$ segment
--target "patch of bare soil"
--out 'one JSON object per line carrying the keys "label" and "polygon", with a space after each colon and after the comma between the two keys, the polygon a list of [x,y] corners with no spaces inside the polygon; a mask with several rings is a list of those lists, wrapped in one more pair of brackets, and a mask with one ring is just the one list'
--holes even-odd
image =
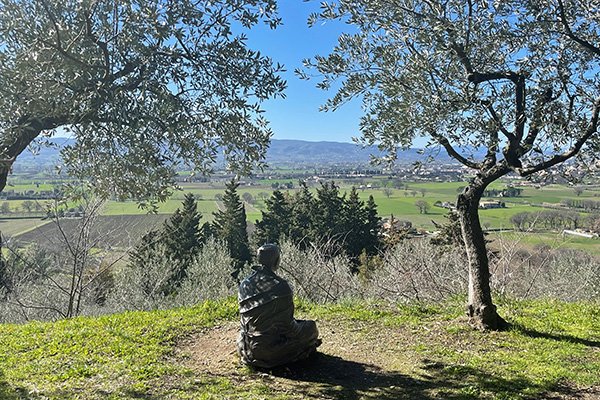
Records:
{"label": "patch of bare soil", "polygon": [[346,399],[374,398],[378,399],[425,398],[418,394],[430,386],[423,380],[414,379],[402,373],[401,370],[414,372],[415,367],[409,359],[399,364],[397,355],[400,347],[405,354],[413,344],[404,331],[369,327],[362,323],[335,323],[328,321],[319,321],[318,326],[323,343],[319,348],[319,352],[308,360],[269,371],[251,370],[242,366],[236,352],[236,340],[239,327],[238,323],[228,323],[206,330],[186,339],[178,347],[179,356],[184,357],[186,365],[202,376],[217,377],[226,377],[239,385],[266,384],[276,393],[285,394],[291,398]]}
{"label": "patch of bare soil", "polygon": [[[321,339],[323,343],[319,348],[319,353],[334,355],[344,359],[371,365],[381,369],[389,369],[396,361],[393,356],[393,348],[403,344],[407,339],[402,337],[399,331],[391,332],[378,329],[374,332],[360,324],[349,327],[345,327],[326,321],[319,321],[318,325]],[[239,324],[235,322],[229,322],[201,332],[181,342],[179,348],[189,354],[190,364],[197,372],[210,373],[226,373],[239,364],[236,348],[236,341],[239,328]],[[404,343],[407,347],[412,343]]]}

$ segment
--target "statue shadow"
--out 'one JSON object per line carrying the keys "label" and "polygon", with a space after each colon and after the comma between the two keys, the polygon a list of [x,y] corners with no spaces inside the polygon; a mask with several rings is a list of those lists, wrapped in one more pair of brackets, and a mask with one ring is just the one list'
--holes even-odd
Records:
{"label": "statue shadow", "polygon": [[350,400],[373,397],[378,399],[421,398],[431,398],[419,396],[428,388],[428,383],[399,373],[383,371],[379,366],[346,360],[337,356],[321,353],[317,353],[307,360],[295,363],[269,371],[271,375],[290,380],[295,382],[294,391],[304,398],[317,398],[346,399]]}

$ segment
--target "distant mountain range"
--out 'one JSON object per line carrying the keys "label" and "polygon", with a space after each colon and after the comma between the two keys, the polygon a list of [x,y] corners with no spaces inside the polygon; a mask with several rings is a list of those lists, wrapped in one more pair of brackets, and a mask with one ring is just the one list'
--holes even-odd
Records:
{"label": "distant mountain range", "polygon": [[[368,164],[372,155],[379,156],[384,154],[375,146],[362,147],[356,144],[326,141],[316,142],[297,140],[281,140],[273,139],[266,158],[268,164],[273,166],[290,165],[305,165]],[[41,147],[34,153],[26,151],[18,157],[15,167],[25,166],[34,164],[38,166],[51,166],[60,162],[60,148],[73,143],[73,139],[61,138],[52,138],[52,147]],[[423,161],[426,157],[420,149],[411,148],[398,152],[398,164],[411,164],[419,160]],[[452,161],[443,150],[436,153],[436,161],[443,163],[451,163]]]}
{"label": "distant mountain range", "polygon": [[[273,140],[267,154],[267,163],[274,165],[287,164],[366,164],[370,162],[372,156],[381,157],[386,154],[381,151],[375,146],[369,146],[365,147],[350,143],[332,142],[328,141],[314,142],[295,140]],[[425,159],[426,155],[421,154],[423,150],[414,148],[398,151],[398,164],[411,164],[416,161]],[[444,162],[449,162],[450,158],[443,151],[440,155],[439,161]]]}

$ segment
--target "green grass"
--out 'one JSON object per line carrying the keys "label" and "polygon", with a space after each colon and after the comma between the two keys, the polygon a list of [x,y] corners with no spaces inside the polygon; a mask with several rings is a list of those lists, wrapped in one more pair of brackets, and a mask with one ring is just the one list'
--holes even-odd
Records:
{"label": "green grass", "polygon": [[[149,211],[146,209],[140,208],[136,202],[130,201],[122,202],[108,201],[104,207],[101,215],[138,215],[145,214]],[[159,204],[158,213],[163,214],[172,214],[177,208],[181,208],[182,204],[182,199],[176,198],[172,198],[163,203]],[[202,213],[204,218],[211,217],[213,212],[217,210],[217,205],[213,199],[201,199],[198,203],[198,211]]]}
{"label": "green grass", "polygon": [[201,328],[214,325],[217,320],[233,318],[236,312],[236,304],[230,300],[218,302],[208,302],[193,308],[146,313],[142,312],[133,312],[96,318],[79,318],[51,323],[32,323],[25,325],[0,325],[0,398],[17,399],[21,393],[34,393],[38,397],[63,398],[135,398],[141,393],[149,393],[163,390],[154,386],[164,384],[163,379],[169,376],[181,374],[183,379],[187,371],[167,361],[177,338]]}
{"label": "green grass", "polygon": [[[357,341],[376,350],[383,348],[392,370],[371,370],[362,365],[363,379],[344,382],[331,378],[332,371],[319,371],[318,361],[302,367],[304,377],[313,369],[323,376],[314,376],[306,382],[286,380],[286,385],[297,385],[303,392],[280,386],[281,382],[238,368],[230,373],[203,374],[187,367],[183,358],[175,356],[175,349],[180,340],[224,320],[235,321],[237,308],[234,299],[210,301],[195,307],[153,312],[132,312],[95,318],[80,318],[52,323],[32,323],[24,325],[0,325],[0,399],[36,398],[67,399],[195,398],[199,399],[240,398],[244,399],[261,398],[297,399],[309,394],[316,398],[331,398],[332,393],[387,399],[404,398],[507,399],[544,398],[546,393],[569,388],[573,390],[600,385],[600,309],[593,303],[566,303],[550,300],[521,301],[501,300],[498,309],[514,326],[506,332],[479,332],[468,327],[462,316],[462,299],[434,305],[397,306],[379,303],[368,304],[352,302],[324,306],[298,301],[297,312],[303,317],[316,318],[322,324],[363,339],[377,337],[379,342]],[[329,354],[324,358],[337,369],[361,366],[336,354]]]}

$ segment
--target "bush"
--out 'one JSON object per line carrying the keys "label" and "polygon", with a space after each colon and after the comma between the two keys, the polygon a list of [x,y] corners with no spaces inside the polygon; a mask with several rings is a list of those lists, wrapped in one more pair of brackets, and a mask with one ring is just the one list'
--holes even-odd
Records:
{"label": "bush", "polygon": [[555,298],[565,301],[588,300],[600,300],[600,262],[598,258],[582,251],[559,249],[553,249],[547,246],[539,247],[533,250],[526,250],[520,247],[518,241],[510,240],[498,240],[501,247],[499,255],[491,265],[492,279],[492,287],[495,291],[517,298]]}
{"label": "bush", "polygon": [[136,310],[147,310],[194,304],[207,299],[224,297],[235,293],[236,285],[231,275],[231,264],[232,260],[229,256],[227,248],[222,242],[210,239],[192,260],[187,268],[187,276],[176,291],[166,295],[162,289],[176,267],[176,263],[172,261],[168,255],[169,251],[163,246],[158,246],[156,256],[150,258],[143,268],[128,266],[116,277],[117,282],[107,301],[107,306],[113,311]]}
{"label": "bush", "polygon": [[466,260],[461,250],[447,246],[442,247],[434,245],[427,240],[417,239],[412,239],[399,242],[383,254],[379,269],[371,273],[370,278],[367,282],[367,293],[369,297],[386,299],[393,302],[402,301],[437,301],[453,295],[466,293],[467,281]]}
{"label": "bush", "polygon": [[331,253],[313,245],[303,251],[286,240],[281,246],[282,260],[278,273],[288,281],[294,289],[294,294],[305,299],[318,303],[334,302],[350,298],[364,298],[363,288],[357,275],[351,272],[354,265],[346,255],[342,254],[332,257],[326,256]]}

